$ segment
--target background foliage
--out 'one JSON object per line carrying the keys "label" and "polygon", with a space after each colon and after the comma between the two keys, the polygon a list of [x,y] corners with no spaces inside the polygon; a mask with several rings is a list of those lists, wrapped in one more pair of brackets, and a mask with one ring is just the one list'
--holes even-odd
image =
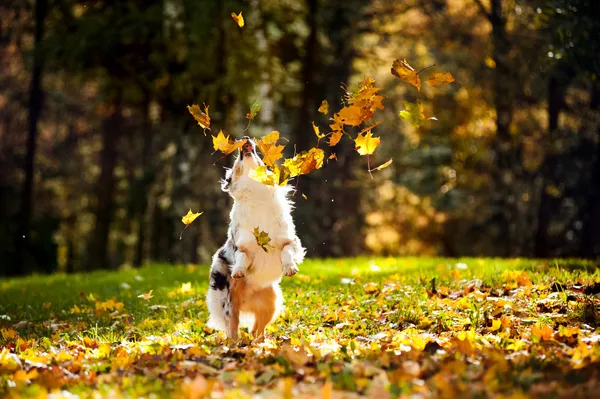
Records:
{"label": "background foliage", "polygon": [[[0,274],[19,274],[35,271],[73,271],[143,264],[147,261],[205,262],[224,239],[230,202],[217,183],[231,159],[211,158],[212,147],[185,108],[192,103],[210,104],[212,125],[240,138],[248,121],[244,117],[255,98],[264,103],[248,132],[257,137],[276,129],[300,151],[315,145],[311,122],[326,127],[328,119],[317,111],[323,99],[338,109],[343,93],[339,85],[356,85],[366,74],[374,77],[386,98],[377,131],[384,144],[374,154],[374,165],[393,157],[394,164],[369,179],[365,159],[356,156],[349,140],[337,148],[338,160],[300,180],[296,214],[299,233],[311,257],[350,256],[365,253],[388,255],[410,254],[520,256],[577,256],[595,258],[600,254],[600,98],[599,71],[600,4],[593,0],[510,0],[343,1],[324,0],[286,1],[131,0],[116,2],[58,0],[0,1],[0,260]],[[434,63],[455,76],[456,82],[433,91],[424,86],[420,97],[426,113],[438,117],[416,130],[398,116],[405,100],[415,102],[415,91],[390,74],[390,64],[397,58],[408,60],[418,70]],[[205,212],[179,241],[180,218],[190,208]],[[230,16],[232,11],[244,13],[245,25],[241,30]]]}

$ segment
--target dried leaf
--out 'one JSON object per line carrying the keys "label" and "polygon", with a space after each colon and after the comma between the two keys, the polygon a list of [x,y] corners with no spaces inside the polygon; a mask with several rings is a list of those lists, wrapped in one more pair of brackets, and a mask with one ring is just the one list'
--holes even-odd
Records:
{"label": "dried leaf", "polygon": [[206,130],[210,130],[210,119],[208,111],[208,106],[204,105],[204,113],[196,103],[191,106],[187,106],[188,111],[191,113],[194,118],[203,129],[206,136]]}
{"label": "dried leaf", "polygon": [[320,131],[319,127],[315,125],[314,120],[312,123],[313,129],[315,133],[315,134],[319,140],[324,137],[325,137],[325,134],[321,134]]}
{"label": "dried leaf", "polygon": [[392,74],[397,77],[401,80],[414,86],[420,91],[421,86],[421,82],[420,78],[418,74],[406,61],[407,60],[402,61],[398,59],[393,62],[391,70]]}
{"label": "dried leaf", "polygon": [[440,72],[442,73],[437,72],[439,73],[434,73],[429,77],[427,81],[430,86],[435,87],[445,84],[451,83],[455,81],[454,77],[448,72]]}
{"label": "dried leaf", "polygon": [[333,132],[330,137],[329,140],[329,146],[334,146],[338,144],[341,139],[343,135],[343,133],[341,132]]}
{"label": "dried leaf", "polygon": [[391,159],[389,160],[383,164],[373,169],[368,170],[370,171],[381,170],[385,168],[386,168],[392,164],[393,160],[394,159]]}
{"label": "dried leaf", "polygon": [[283,164],[289,171],[291,177],[297,176],[310,173],[313,169],[319,169],[323,166],[324,156],[325,156],[324,151],[318,148],[312,148],[308,151],[304,151],[291,158],[285,160]]}

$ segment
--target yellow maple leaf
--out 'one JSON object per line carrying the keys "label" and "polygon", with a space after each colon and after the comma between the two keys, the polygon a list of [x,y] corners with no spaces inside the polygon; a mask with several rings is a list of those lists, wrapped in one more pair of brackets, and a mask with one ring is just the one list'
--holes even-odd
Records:
{"label": "yellow maple leaf", "polygon": [[242,147],[247,140],[236,141],[229,138],[229,136],[225,136],[221,129],[217,136],[212,136],[213,140],[213,146],[215,150],[221,151],[224,155],[228,155],[234,151]]}
{"label": "yellow maple leaf", "polygon": [[204,105],[204,113],[196,103],[191,106],[187,106],[188,111],[191,113],[194,118],[203,129],[204,131],[204,135],[206,135],[206,130],[210,130],[210,119],[208,111],[208,106]]}
{"label": "yellow maple leaf", "polygon": [[334,146],[338,144],[341,139],[343,135],[344,134],[340,131],[337,131],[332,133],[329,139],[329,146]]}
{"label": "yellow maple leaf", "polygon": [[379,146],[380,142],[380,137],[372,137],[371,131],[367,131],[364,135],[361,134],[354,140],[356,145],[356,151],[361,155],[369,155],[374,153],[375,149]]}
{"label": "yellow maple leaf", "polygon": [[313,129],[315,133],[315,134],[319,140],[324,137],[325,137],[325,134],[321,134],[320,131],[319,127],[315,125],[314,120],[312,123]]}
{"label": "yellow maple leaf", "polygon": [[289,169],[283,165],[280,169],[275,163],[272,170],[265,165],[261,165],[256,168],[249,173],[249,177],[257,181],[266,185],[273,186],[285,186],[287,183],[290,177]]}
{"label": "yellow maple leaf", "polygon": [[442,72],[440,73],[434,73],[429,77],[427,81],[430,86],[435,87],[445,84],[454,82],[455,80],[451,73],[447,72]]}
{"label": "yellow maple leaf", "polygon": [[319,108],[318,107],[318,112],[322,113],[326,115],[328,113],[329,109],[329,105],[327,101],[325,100],[323,100]]}
{"label": "yellow maple leaf", "polygon": [[267,165],[271,167],[275,167],[275,161],[276,161],[283,157],[282,150],[283,152],[284,146],[282,145],[277,145],[270,143],[266,143],[262,141],[257,141],[257,145],[263,155],[263,162]]}
{"label": "yellow maple leaf", "polygon": [[402,61],[398,59],[393,62],[391,73],[403,81],[412,85],[416,87],[420,91],[421,86],[421,82],[420,78],[418,74],[406,61],[407,60]]}
{"label": "yellow maple leaf", "polygon": [[182,217],[182,222],[187,225],[188,225],[193,222],[196,218],[202,214],[204,212],[194,213],[193,213],[191,209],[190,209],[186,215]]}
{"label": "yellow maple leaf", "polygon": [[274,144],[278,141],[280,137],[280,133],[277,131],[272,131],[272,132],[264,136],[260,139],[261,142],[265,144]]}
{"label": "yellow maple leaf", "polygon": [[234,12],[232,13],[231,14],[232,17],[241,29],[245,24],[244,19],[241,11],[237,16]]}

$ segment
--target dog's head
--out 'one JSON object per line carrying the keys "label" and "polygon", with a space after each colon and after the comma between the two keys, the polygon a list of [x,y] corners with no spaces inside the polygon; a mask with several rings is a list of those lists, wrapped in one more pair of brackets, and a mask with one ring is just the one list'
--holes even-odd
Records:
{"label": "dog's head", "polygon": [[256,143],[249,137],[245,136],[240,140],[245,140],[244,144],[238,151],[238,155],[232,168],[227,170],[225,177],[222,181],[222,190],[231,193],[238,184],[240,180],[246,178],[250,179],[248,175],[250,171],[255,169],[259,166],[264,164],[256,152]]}

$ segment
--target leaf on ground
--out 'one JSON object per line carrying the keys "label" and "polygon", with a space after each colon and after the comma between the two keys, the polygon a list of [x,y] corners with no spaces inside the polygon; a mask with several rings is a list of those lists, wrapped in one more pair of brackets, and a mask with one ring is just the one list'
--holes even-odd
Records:
{"label": "leaf on ground", "polygon": [[269,249],[274,249],[274,247],[270,244],[271,240],[270,236],[265,232],[260,230],[259,227],[255,227],[253,231],[253,234],[255,238],[258,245],[259,246],[267,253],[269,252]]}
{"label": "leaf on ground", "polygon": [[245,24],[244,19],[242,15],[242,12],[238,13],[240,14],[231,13],[232,18],[233,18],[240,28],[243,28]]}
{"label": "leaf on ground", "polygon": [[455,81],[454,77],[448,72],[437,72],[439,73],[434,73],[429,77],[427,81],[430,86],[435,87],[445,84],[451,83]]}
{"label": "leaf on ground", "polygon": [[142,299],[147,300],[151,299],[153,297],[152,292],[153,294],[153,290],[151,290],[147,293],[138,295],[138,298]]}
{"label": "leaf on ground", "polygon": [[206,135],[206,130],[210,130],[210,119],[208,111],[208,106],[204,105],[204,110],[203,112],[197,104],[193,104],[192,106],[187,106],[188,111],[191,113],[194,118],[203,129],[204,131],[204,135]]}
{"label": "leaf on ground", "polygon": [[380,137],[372,137],[371,131],[369,131],[360,135],[354,140],[356,145],[356,151],[361,155],[369,155],[374,153],[375,149],[379,146],[380,142]]}
{"label": "leaf on ground", "polygon": [[420,78],[418,74],[405,60],[402,61],[398,59],[393,62],[391,70],[392,74],[397,77],[401,80],[416,87],[420,91],[421,86],[421,82]]}
{"label": "leaf on ground", "polygon": [[411,103],[407,101],[403,101],[405,109],[399,113],[399,116],[409,121],[413,127],[420,127],[425,119],[423,112],[423,107],[419,100],[417,103]]}
{"label": "leaf on ground", "polygon": [[326,115],[329,111],[329,105],[327,101],[325,100],[324,99],[318,109],[318,113],[319,112]]}

